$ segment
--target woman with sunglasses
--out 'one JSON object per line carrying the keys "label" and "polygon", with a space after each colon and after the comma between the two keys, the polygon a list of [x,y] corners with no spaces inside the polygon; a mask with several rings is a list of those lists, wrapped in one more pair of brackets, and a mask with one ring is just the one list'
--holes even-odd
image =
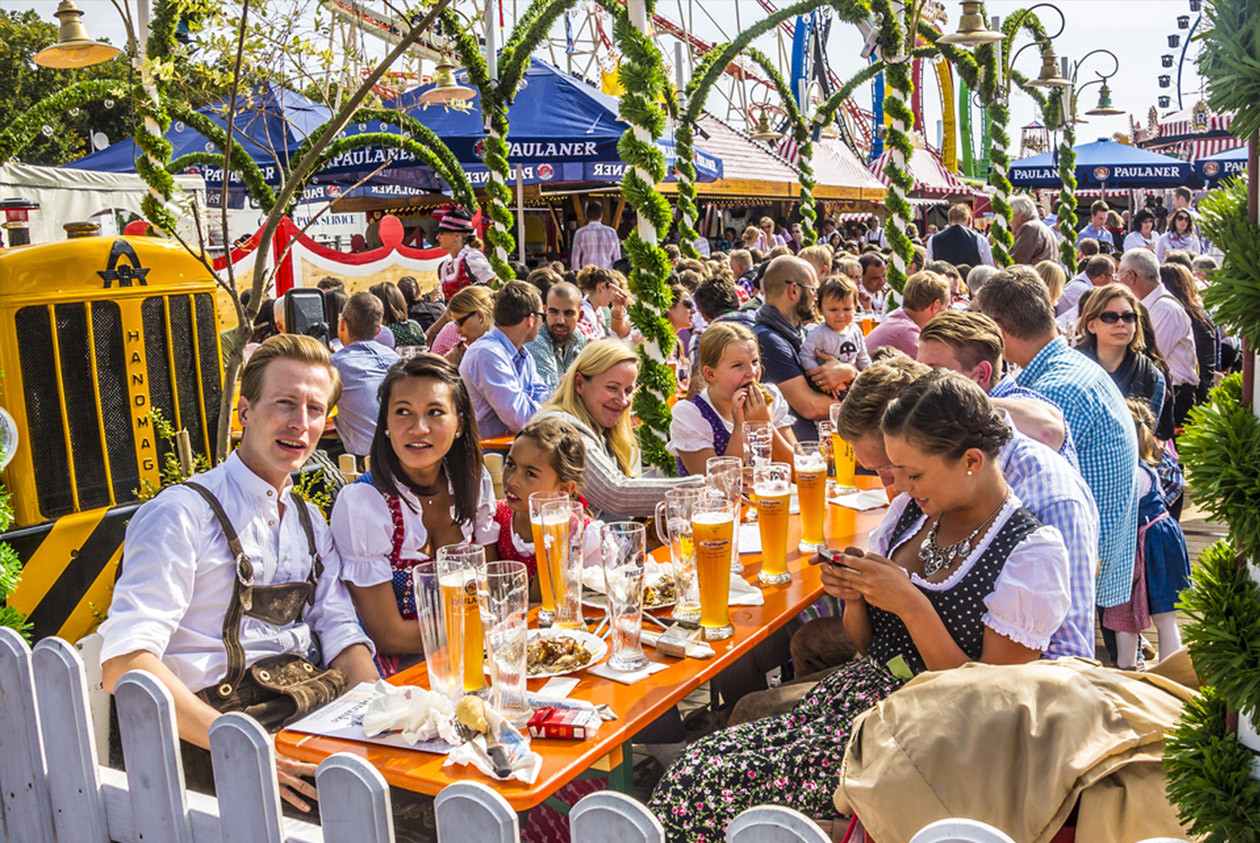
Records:
{"label": "woman with sunglasses", "polygon": [[1187,251],[1191,256],[1197,256],[1203,252],[1202,242],[1193,232],[1194,225],[1192,215],[1185,208],[1174,211],[1169,220],[1167,232],[1160,237],[1156,245],[1155,253],[1158,259],[1163,262],[1168,251],[1176,249]]}
{"label": "woman with sunglasses", "polygon": [[1077,326],[1077,350],[1089,357],[1109,373],[1123,396],[1137,399],[1148,405],[1155,419],[1160,418],[1167,394],[1167,378],[1147,351],[1147,338],[1141,327],[1141,304],[1127,287],[1114,283],[1087,292],[1080,301],[1080,316]]}
{"label": "woman with sunglasses", "polygon": [[458,365],[466,348],[494,326],[493,316],[494,296],[489,287],[478,285],[464,288],[451,298],[443,322],[436,323],[429,331],[434,335],[430,341],[430,351],[444,357],[452,363]]}
{"label": "woman with sunglasses", "polygon": [[1152,251],[1156,249],[1158,234],[1154,231],[1156,219],[1154,215],[1150,210],[1143,208],[1133,215],[1132,222],[1132,229],[1124,240],[1123,247],[1124,251],[1137,248],[1145,248]]}
{"label": "woman with sunglasses", "polygon": [[690,337],[693,326],[693,316],[695,312],[695,304],[690,292],[681,283],[670,283],[671,306],[666,310],[665,315],[678,336],[677,355],[683,355],[685,349],[690,348]]}

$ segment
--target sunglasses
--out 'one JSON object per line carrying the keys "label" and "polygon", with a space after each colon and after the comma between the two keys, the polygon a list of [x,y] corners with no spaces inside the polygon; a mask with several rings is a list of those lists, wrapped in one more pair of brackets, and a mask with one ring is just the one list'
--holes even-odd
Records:
{"label": "sunglasses", "polygon": [[1138,315],[1135,311],[1130,311],[1123,313],[1119,313],[1111,311],[1107,311],[1100,314],[1098,318],[1105,324],[1115,324],[1122,321],[1126,324],[1135,324],[1138,320]]}
{"label": "sunglasses", "polygon": [[457,327],[461,327],[472,317],[480,314],[480,311],[473,311],[465,315],[454,320]]}
{"label": "sunglasses", "polygon": [[686,309],[691,310],[695,310],[695,304],[693,300],[689,299],[684,299],[680,302]]}

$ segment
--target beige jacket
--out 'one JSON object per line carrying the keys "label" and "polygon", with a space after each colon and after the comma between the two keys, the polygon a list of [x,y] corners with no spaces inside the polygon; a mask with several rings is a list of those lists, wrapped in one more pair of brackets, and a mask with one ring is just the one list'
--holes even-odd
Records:
{"label": "beige jacket", "polygon": [[[962,817],[983,821],[1001,829],[1019,843],[1044,843],[1053,837],[1080,800],[1075,839],[1092,843],[1127,843],[1158,836],[1188,837],[1166,796],[1162,761],[1163,737],[1175,724],[1192,689],[1155,673],[1135,673],[1103,668],[1085,659],[1065,658],[1017,666],[998,666],[974,663],[952,670],[921,674],[855,721],[834,803],[844,814],[855,810],[872,839],[881,843],[907,841],[922,827],[941,818]],[[1193,684],[1192,673],[1182,670],[1178,677]]]}

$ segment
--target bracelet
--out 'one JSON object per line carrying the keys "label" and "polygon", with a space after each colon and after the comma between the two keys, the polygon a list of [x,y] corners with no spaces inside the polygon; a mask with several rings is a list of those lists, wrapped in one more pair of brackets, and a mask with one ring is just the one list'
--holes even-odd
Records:
{"label": "bracelet", "polygon": [[621,308],[612,308],[611,311],[612,317],[619,320],[625,318],[628,310],[624,307]]}

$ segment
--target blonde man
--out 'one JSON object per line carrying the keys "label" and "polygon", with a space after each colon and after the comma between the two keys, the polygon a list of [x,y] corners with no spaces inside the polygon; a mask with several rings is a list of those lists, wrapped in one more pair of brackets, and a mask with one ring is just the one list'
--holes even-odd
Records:
{"label": "blonde man", "polygon": [[819,284],[830,275],[833,252],[831,247],[823,244],[816,244],[801,249],[797,256],[809,263],[815,271]]}
{"label": "blonde man", "polygon": [[949,281],[938,273],[923,271],[910,276],[903,291],[902,306],[891,313],[867,336],[866,343],[868,352],[873,352],[881,346],[891,346],[914,358],[917,354],[919,333],[922,327],[938,313],[949,308],[951,299]]}

